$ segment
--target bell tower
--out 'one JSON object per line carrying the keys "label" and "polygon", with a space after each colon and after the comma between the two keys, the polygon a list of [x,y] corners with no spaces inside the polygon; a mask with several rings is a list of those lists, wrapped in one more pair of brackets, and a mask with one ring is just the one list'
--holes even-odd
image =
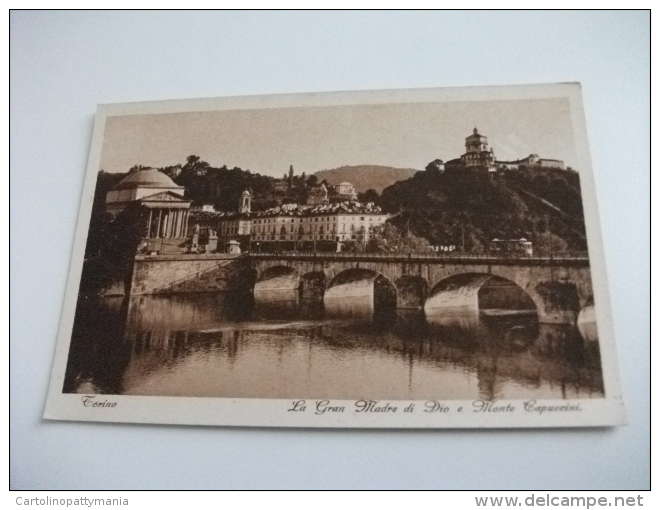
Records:
{"label": "bell tower", "polygon": [[239,208],[239,213],[244,214],[249,214],[251,211],[251,193],[247,189],[242,192],[240,199]]}

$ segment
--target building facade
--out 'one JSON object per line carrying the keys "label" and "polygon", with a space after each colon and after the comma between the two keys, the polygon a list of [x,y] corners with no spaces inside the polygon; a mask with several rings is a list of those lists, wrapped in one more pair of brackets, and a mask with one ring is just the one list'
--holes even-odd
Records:
{"label": "building facade", "polygon": [[219,243],[224,246],[233,240],[240,242],[242,249],[260,252],[283,251],[340,251],[348,243],[367,243],[371,237],[374,228],[385,223],[390,216],[372,203],[362,204],[353,202],[326,204],[316,206],[289,204],[263,211],[256,212],[246,211],[228,214],[218,219],[218,227]]}
{"label": "building facade", "polygon": [[553,168],[562,170],[566,170],[566,166],[563,160],[544,158],[540,158],[538,154],[531,154],[525,158],[513,161],[495,161],[499,170],[518,170],[524,168]]}
{"label": "building facade", "polygon": [[357,193],[353,184],[349,182],[345,181],[332,186],[332,200],[338,202],[349,201],[353,201],[357,200]]}
{"label": "building facade", "polygon": [[324,183],[321,183],[321,185],[311,188],[308,194],[307,199],[307,205],[317,206],[329,203],[329,195],[328,190]]}
{"label": "building facade", "polygon": [[461,160],[465,168],[470,169],[482,169],[491,172],[496,171],[495,161],[495,157],[493,149],[489,147],[488,140],[486,136],[479,133],[477,128],[475,127],[472,134],[465,138],[465,148],[466,152],[461,156]]}
{"label": "building facade", "polygon": [[178,185],[169,177],[158,170],[151,168],[144,168],[131,172],[106,194],[106,211],[116,218],[122,212],[130,207],[137,207],[141,210],[139,217],[143,219],[143,230],[145,239],[185,239],[188,234],[188,225],[191,201],[184,199],[184,188]]}

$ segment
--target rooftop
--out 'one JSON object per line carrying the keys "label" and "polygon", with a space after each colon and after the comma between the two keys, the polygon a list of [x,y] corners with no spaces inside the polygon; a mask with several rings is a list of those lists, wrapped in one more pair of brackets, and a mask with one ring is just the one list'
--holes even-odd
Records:
{"label": "rooftop", "polygon": [[287,204],[262,211],[253,211],[247,214],[243,214],[236,212],[224,212],[216,213],[218,216],[231,218],[240,216],[253,218],[283,216],[310,216],[338,214],[384,214],[380,207],[371,202],[365,204],[358,202],[346,202],[318,205],[314,206],[295,204]]}
{"label": "rooftop", "polygon": [[181,186],[177,185],[171,178],[164,173],[154,168],[144,168],[131,172],[118,183],[114,189],[131,189],[139,187],[173,188],[181,189]]}

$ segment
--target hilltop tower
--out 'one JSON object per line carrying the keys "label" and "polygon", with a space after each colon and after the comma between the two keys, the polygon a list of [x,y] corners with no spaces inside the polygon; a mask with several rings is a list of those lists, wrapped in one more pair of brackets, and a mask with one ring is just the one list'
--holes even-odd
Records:
{"label": "hilltop tower", "polygon": [[249,214],[251,211],[251,193],[247,189],[242,192],[240,199],[239,206],[239,213],[244,214]]}
{"label": "hilltop tower", "polygon": [[461,158],[466,168],[478,168],[492,170],[495,168],[495,155],[493,149],[489,148],[488,139],[485,135],[481,134],[475,126],[472,133],[465,140],[465,147],[466,151]]}

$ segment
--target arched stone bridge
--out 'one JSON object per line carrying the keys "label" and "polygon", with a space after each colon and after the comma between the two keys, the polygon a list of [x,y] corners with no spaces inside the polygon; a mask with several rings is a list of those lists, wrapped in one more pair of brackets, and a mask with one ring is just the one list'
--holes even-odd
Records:
{"label": "arched stone bridge", "polygon": [[[301,296],[307,293],[319,294],[326,299],[342,300],[342,293],[349,295],[358,290],[360,280],[373,282],[379,278],[395,289],[397,306],[423,308],[427,313],[447,305],[480,308],[480,299],[490,300],[492,308],[497,308],[497,300],[515,289],[522,290],[536,309],[540,323],[575,322],[581,309],[594,303],[589,262],[586,257],[542,258],[535,257],[509,258],[474,256],[440,256],[331,253],[299,254],[294,253],[266,254],[251,254],[245,256],[256,275],[255,293],[299,292]],[[483,294],[487,285],[490,291]]]}

